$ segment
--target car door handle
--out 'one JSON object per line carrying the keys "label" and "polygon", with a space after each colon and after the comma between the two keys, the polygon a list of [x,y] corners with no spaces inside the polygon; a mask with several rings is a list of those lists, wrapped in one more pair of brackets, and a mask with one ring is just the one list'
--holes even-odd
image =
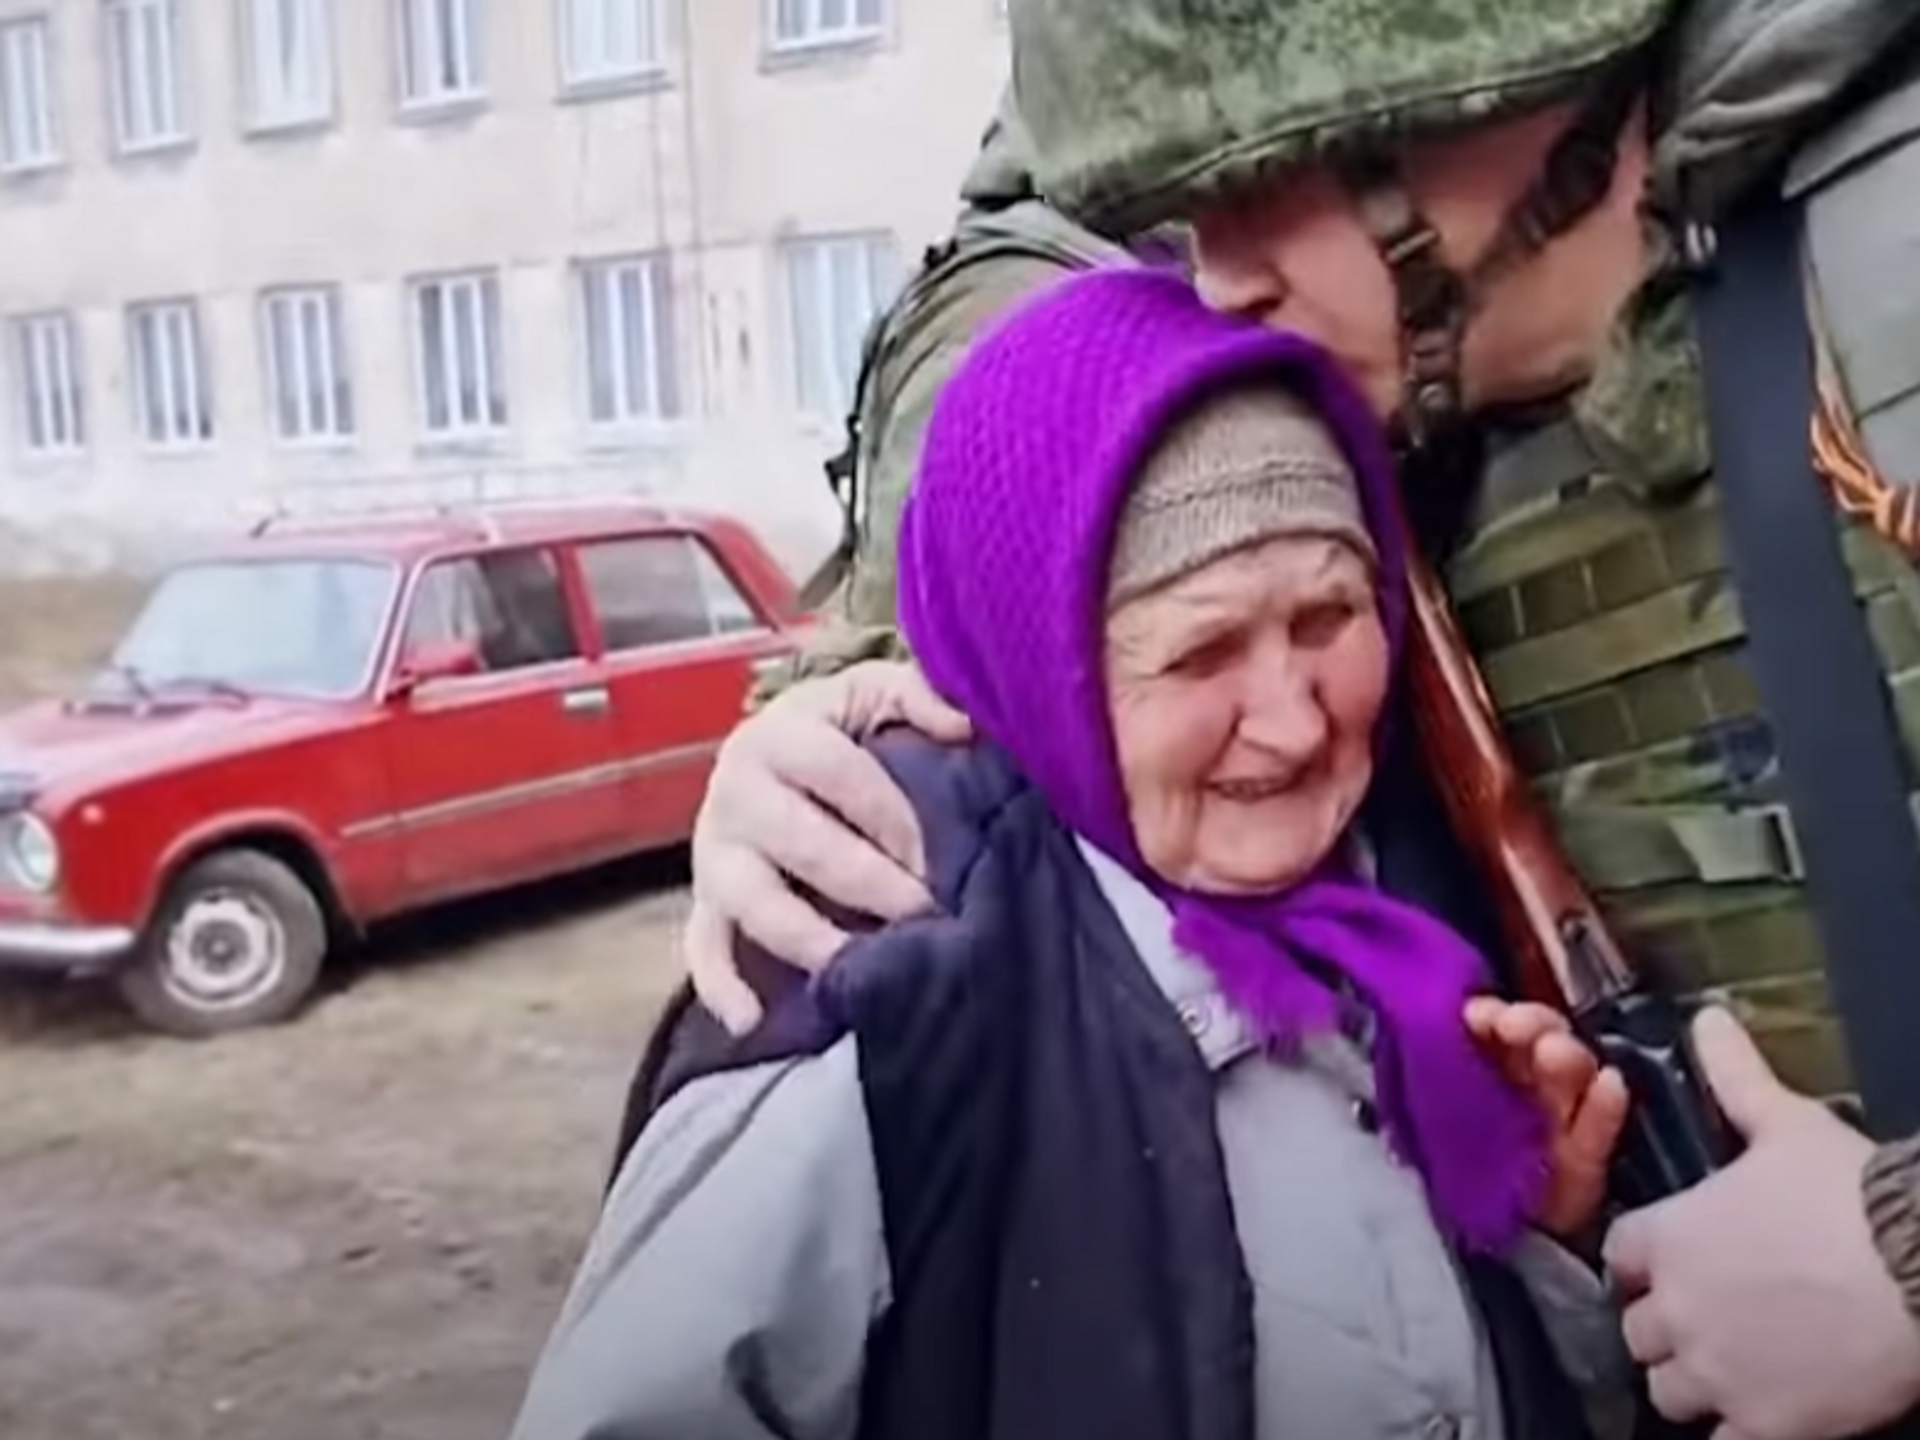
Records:
{"label": "car door handle", "polygon": [[570,714],[597,713],[607,711],[610,701],[609,690],[601,685],[571,689],[563,693],[561,701],[563,710]]}

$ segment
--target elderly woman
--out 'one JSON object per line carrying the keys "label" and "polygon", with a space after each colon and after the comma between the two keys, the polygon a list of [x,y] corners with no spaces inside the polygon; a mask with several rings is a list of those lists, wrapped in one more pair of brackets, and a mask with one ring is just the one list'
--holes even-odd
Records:
{"label": "elderly woman", "polygon": [[902,537],[902,622],[928,677],[986,737],[965,751],[892,735],[872,743],[922,815],[941,912],[861,936],[811,985],[793,984],[739,1049],[665,1059],[656,1109],[623,1170],[524,1405],[517,1440],[679,1440],[1016,1437],[1020,1440],[1383,1440],[1387,1437],[1576,1437],[1631,1380],[1602,1285],[1560,1242],[1587,1227],[1626,1100],[1619,1081],[1537,1011],[1487,998],[1481,957],[1449,927],[1376,886],[1364,821],[1404,603],[1399,540],[1379,509],[1385,459],[1366,409],[1318,353],[1296,340],[1211,315],[1175,277],[1127,271],[1065,283],[984,339],[942,398]]}

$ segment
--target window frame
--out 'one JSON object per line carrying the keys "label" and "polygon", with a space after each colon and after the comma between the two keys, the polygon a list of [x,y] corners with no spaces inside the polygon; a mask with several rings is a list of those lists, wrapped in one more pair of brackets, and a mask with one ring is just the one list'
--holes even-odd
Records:
{"label": "window frame", "polygon": [[[660,249],[576,258],[570,265],[571,312],[578,415],[589,440],[603,443],[665,436],[686,424],[690,409],[681,349],[677,278],[670,251]],[[651,367],[651,409],[624,410],[604,416],[596,415],[595,343],[598,324],[606,324],[607,357],[622,356],[616,369],[625,372],[628,363],[621,343],[626,333],[611,310],[596,315],[596,299],[620,294],[618,276],[638,270],[647,323],[643,334]],[[609,376],[609,395],[623,405],[625,387],[616,382],[629,376]]]}
{"label": "window frame", "polygon": [[[31,462],[51,462],[85,455],[89,444],[84,361],[80,328],[71,310],[44,310],[6,317],[7,360],[14,391],[12,410],[17,433],[17,453]],[[31,442],[36,395],[29,382],[41,367],[28,354],[32,337],[51,325],[61,337],[60,347],[65,359],[65,386],[67,418],[74,436],[69,444],[37,445]],[[34,358],[43,353],[42,347],[33,346]]]}
{"label": "window frame", "polygon": [[[188,91],[190,67],[185,63],[188,43],[180,0],[101,0],[109,139],[114,153],[121,158],[133,158],[182,148],[194,143],[194,127],[189,111]],[[165,18],[168,127],[135,136],[128,126],[133,107],[123,83],[130,70],[124,45],[128,42],[136,13],[144,11],[158,12]]]}
{"label": "window frame", "polygon": [[[142,449],[157,453],[197,452],[213,447],[219,432],[212,382],[213,363],[200,304],[192,297],[171,297],[129,302],[125,309],[130,377],[129,398],[133,404],[135,437]],[[186,317],[193,406],[205,433],[183,437],[172,433],[156,440],[146,423],[153,398],[141,348],[139,324],[143,317],[160,317],[172,314]]]}
{"label": "window frame", "polygon": [[[806,11],[810,21],[795,35],[783,37],[780,26],[783,0],[763,0],[763,52],[774,61],[877,47],[888,39],[893,21],[893,0],[843,0],[850,18],[845,24],[829,27],[820,22],[820,12],[828,0],[784,0]],[[857,19],[858,10],[870,3],[877,14],[872,22],[862,22]]]}
{"label": "window frame", "polygon": [[[328,0],[236,0],[235,41],[239,72],[239,94],[243,132],[252,136],[331,127],[337,118],[339,103],[338,44],[334,7]],[[260,20],[262,9],[279,9],[291,5],[307,11],[317,54],[310,62],[316,76],[314,93],[306,99],[306,108],[293,107],[270,111],[263,103]]]}
{"label": "window frame", "polygon": [[[897,296],[903,278],[898,237],[890,230],[877,229],[791,234],[776,243],[777,292],[781,319],[776,331],[784,337],[787,401],[795,412],[814,421],[834,425],[842,424],[855,400],[862,352],[871,327]],[[806,354],[818,361],[825,339],[807,337],[801,322],[801,295],[796,284],[796,261],[803,254],[810,258],[808,267],[815,277],[832,274],[831,256],[836,246],[862,245],[871,303],[866,316],[854,329],[846,356],[829,356],[837,393],[820,398],[825,408],[817,408],[807,393]],[[810,309],[831,308],[815,304]]]}
{"label": "window frame", "polygon": [[[0,173],[10,177],[23,177],[63,167],[67,161],[59,76],[59,52],[51,10],[39,10],[0,15]],[[15,107],[12,78],[12,38],[18,34],[38,34],[38,103],[35,117],[45,148],[34,152],[15,155],[16,133],[12,124]]]}
{"label": "window frame", "polygon": [[[350,447],[358,438],[360,418],[341,286],[330,283],[290,283],[265,288],[258,294],[256,310],[261,375],[270,433],[276,446],[289,449],[328,449]],[[324,409],[335,423],[331,428],[302,429],[299,434],[288,434],[283,427],[281,356],[275,317],[284,312],[296,318],[317,302],[326,344],[323,356],[326,382],[318,393],[325,397]],[[307,401],[315,393],[310,382],[295,402],[303,422],[309,417]],[[294,337],[304,370],[307,358],[304,327]]]}
{"label": "window frame", "polygon": [[[489,100],[489,68],[486,63],[489,9],[488,0],[393,0],[395,88],[399,113],[406,118],[432,117],[452,111],[463,111],[483,107]],[[464,83],[453,87],[416,91],[413,82],[417,74],[426,73],[416,64],[414,16],[421,11],[437,12],[441,3],[456,7],[462,18]],[[439,35],[434,60],[444,59],[447,36]]]}
{"label": "window frame", "polygon": [[[570,99],[589,99],[658,87],[666,82],[671,72],[668,0],[552,0],[557,80],[560,95]],[[572,21],[576,7],[585,4],[604,6],[621,3],[633,3],[641,7],[641,33],[647,36],[647,54],[637,65],[583,70],[576,67],[572,44],[575,33]]]}
{"label": "window frame", "polygon": [[[429,272],[409,277],[405,284],[407,325],[415,401],[415,426],[422,443],[431,447],[491,446],[511,431],[513,420],[504,284],[499,268],[476,267]],[[495,382],[482,401],[487,417],[476,423],[452,423],[437,429],[433,426],[427,339],[422,306],[426,292],[435,288],[450,294],[455,287],[474,286],[487,303],[480,307],[484,325],[491,324],[491,344],[482,343],[475,351],[486,371],[484,379]],[[447,398],[446,413],[452,417],[459,388],[456,381]],[[442,333],[442,346],[458,349],[449,326]],[[494,420],[492,398],[497,390],[500,418]]]}

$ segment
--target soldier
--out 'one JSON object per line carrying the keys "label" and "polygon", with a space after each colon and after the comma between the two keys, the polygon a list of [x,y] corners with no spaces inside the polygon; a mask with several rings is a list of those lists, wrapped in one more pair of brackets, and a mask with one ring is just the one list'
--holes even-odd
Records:
{"label": "soldier", "polygon": [[[1015,86],[966,189],[967,212],[875,332],[861,389],[852,462],[863,523],[843,624],[725,748],[697,834],[688,962],[706,1003],[738,1030],[752,1026],[758,1005],[728,961],[735,927],[803,968],[824,966],[846,935],[793,887],[890,919],[926,904],[912,816],[852,738],[891,720],[959,740],[968,726],[926,689],[892,638],[891,543],[930,401],[972,335],[1010,304],[1075,267],[1127,261],[1143,236],[1178,222],[1200,289],[1215,305],[1308,333],[1342,357],[1402,436],[1405,495],[1468,630],[1521,762],[1548,798],[1567,848],[1637,956],[1662,961],[1691,988],[1729,987],[1785,1077],[1816,1093],[1850,1088],[1820,992],[1823,941],[1912,901],[1885,885],[1865,915],[1813,914],[1805,766],[1782,775],[1782,692],[1741,617],[1765,598],[1729,555],[1730,493],[1713,479],[1684,268],[1709,257],[1688,235],[1657,231],[1651,269],[1598,371],[1608,323],[1646,272],[1637,204],[1651,163],[1667,212],[1717,219],[1798,152],[1789,182],[1807,211],[1805,290],[1815,303],[1826,476],[1835,485],[1856,612],[1847,646],[1877,662],[1874,709],[1920,718],[1906,689],[1920,649],[1920,597],[1901,547],[1920,535],[1909,498],[1877,479],[1920,442],[1920,286],[1899,254],[1894,181],[1919,165],[1914,9],[1861,0],[1710,0],[1600,0],[1582,5],[1256,0],[1200,8],[1164,0],[1038,0],[1014,4]],[[1911,1152],[1880,1150],[1779,1087],[1743,1042],[1707,1022],[1705,1058],[1752,1150],[1721,1178],[1616,1230],[1614,1262],[1640,1300],[1627,1323],[1662,1408],[1677,1416],[1719,1412],[1740,1435],[1831,1435],[1896,1413],[1920,1395],[1920,1342],[1901,1300],[1920,1289]],[[1838,1323],[1823,1357],[1805,1354],[1805,1330],[1759,1329],[1787,1280],[1819,1276]],[[1791,1215],[1768,1187],[1804,1160]],[[1512,412],[1569,398],[1554,424]],[[1863,1167],[1876,1187],[1872,1230],[1859,1195]],[[1803,1258],[1783,1276],[1760,1259]]]}

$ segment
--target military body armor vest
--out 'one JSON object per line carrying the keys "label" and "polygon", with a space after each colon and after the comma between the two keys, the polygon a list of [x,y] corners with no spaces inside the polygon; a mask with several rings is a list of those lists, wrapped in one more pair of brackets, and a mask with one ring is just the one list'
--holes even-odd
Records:
{"label": "military body armor vest", "polygon": [[[1508,443],[1492,462],[1462,546],[1446,567],[1447,582],[1521,765],[1551,809],[1568,852],[1637,960],[1653,963],[1680,989],[1720,992],[1744,1014],[1789,1082],[1828,1096],[1851,1090],[1843,1045],[1822,978],[1821,942],[1811,915],[1792,813],[1747,660],[1739,597],[1729,579],[1716,482],[1706,458],[1698,366],[1682,290],[1646,297],[1621,364],[1597,383],[1576,420]],[[1809,415],[1825,405],[1818,448],[1856,597],[1887,684],[1911,766],[1920,759],[1920,574],[1914,567],[1920,446],[1920,211],[1904,198],[1920,180],[1920,70],[1915,70],[1812,145],[1792,166],[1787,184],[1805,204],[1804,272],[1823,395],[1808,397]]]}

